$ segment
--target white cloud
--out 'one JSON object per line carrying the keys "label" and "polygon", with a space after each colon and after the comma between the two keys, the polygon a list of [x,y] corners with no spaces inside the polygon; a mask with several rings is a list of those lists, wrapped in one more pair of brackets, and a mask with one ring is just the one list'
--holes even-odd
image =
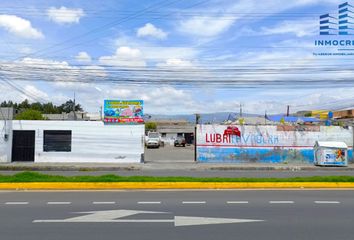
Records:
{"label": "white cloud", "polygon": [[[235,34],[239,33],[239,31],[247,23],[260,21],[265,18],[288,10],[300,7],[313,6],[317,4],[338,4],[337,0],[310,0],[288,1],[279,0],[265,1],[260,2],[259,0],[240,0],[236,1],[218,1],[218,4],[213,3],[206,7],[199,9],[201,14],[197,16],[188,17],[180,21],[177,26],[178,31],[194,36],[208,38],[216,37],[227,31],[232,27],[235,26]],[[259,14],[250,15],[255,12],[255,8],[257,13],[263,13]],[[318,23],[314,19],[313,22]],[[291,26],[287,26],[288,30]]]}
{"label": "white cloud", "polygon": [[[32,85],[26,85],[24,88],[24,92],[26,93],[30,93],[31,95],[36,97],[37,98],[49,101],[50,98],[49,98],[48,94],[40,90],[34,86]],[[27,95],[23,95],[23,99],[29,98],[27,96]]]}
{"label": "white cloud", "polygon": [[125,99],[134,98],[134,94],[135,95],[131,89],[123,88],[116,88],[111,91],[111,94],[119,99]]}
{"label": "white cloud", "polygon": [[189,68],[193,67],[193,63],[192,62],[188,60],[184,60],[177,58],[169,58],[171,59],[167,59],[165,62],[161,63],[159,63],[155,66],[160,67],[166,67],[185,68]]}
{"label": "white cloud", "polygon": [[298,37],[312,36],[316,34],[318,31],[318,23],[315,21],[311,19],[312,20],[299,20],[293,21],[287,20],[280,23],[272,27],[263,27],[259,34],[269,35],[282,34],[292,34]]}
{"label": "white cloud", "polygon": [[137,36],[140,37],[153,37],[159,39],[166,39],[167,35],[168,34],[161,29],[156,27],[152,24],[151,23],[147,23],[142,27],[137,30]]}
{"label": "white cloud", "polygon": [[92,60],[90,55],[86,52],[79,52],[77,56],[75,56],[75,59],[79,62],[91,62],[91,60]]}
{"label": "white cloud", "polygon": [[50,19],[55,22],[60,24],[64,24],[79,23],[81,17],[85,16],[85,14],[83,10],[79,8],[80,9],[71,9],[63,6],[59,8],[52,7],[47,10],[47,14]]}
{"label": "white cloud", "polygon": [[190,47],[184,47],[164,46],[153,44],[134,38],[124,35],[122,35],[114,41],[114,45],[119,47],[120,46],[129,46],[132,48],[138,48],[143,54],[145,61],[151,61],[157,63],[164,62],[168,59],[174,58],[185,59],[192,59],[196,58],[200,50],[196,48]]}
{"label": "white cloud", "polygon": [[234,18],[215,17],[203,16],[193,17],[189,19],[181,21],[180,24],[179,29],[181,32],[193,35],[205,37],[212,37],[220,34],[224,32],[230,28],[236,19]]}
{"label": "white cloud", "polygon": [[14,15],[6,15],[2,14],[4,15],[0,15],[0,27],[3,28],[7,31],[17,36],[25,38],[38,39],[44,38],[44,35],[38,30],[32,27],[32,26],[31,22],[27,20]]}
{"label": "white cloud", "polygon": [[123,47],[118,47],[115,54],[111,56],[103,56],[98,59],[101,64],[108,65],[123,67],[145,67],[146,63],[140,50],[136,48],[132,48],[127,46],[121,46]]}
{"label": "white cloud", "polygon": [[2,67],[0,73],[4,74],[5,77],[10,80],[42,81],[61,82],[85,82],[94,80],[97,81],[102,78],[106,77],[106,73],[104,68],[100,66],[87,66],[81,67],[71,66],[68,62],[62,61],[56,61],[48,59],[30,58],[25,58],[19,61],[11,62],[1,62]]}

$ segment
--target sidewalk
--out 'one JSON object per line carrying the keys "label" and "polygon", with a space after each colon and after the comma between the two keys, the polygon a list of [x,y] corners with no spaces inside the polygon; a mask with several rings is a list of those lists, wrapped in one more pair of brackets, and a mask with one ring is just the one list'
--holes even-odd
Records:
{"label": "sidewalk", "polygon": [[182,162],[175,161],[177,162],[159,162],[137,163],[132,164],[128,163],[44,163],[24,162],[0,163],[0,171],[151,171],[175,170],[198,171],[225,171],[232,170],[243,171],[241,170],[250,171],[268,170],[271,171],[326,171],[354,171],[354,164],[351,164],[347,167],[322,167],[309,164],[287,164],[253,163],[246,163],[242,164],[234,163],[208,163]]}

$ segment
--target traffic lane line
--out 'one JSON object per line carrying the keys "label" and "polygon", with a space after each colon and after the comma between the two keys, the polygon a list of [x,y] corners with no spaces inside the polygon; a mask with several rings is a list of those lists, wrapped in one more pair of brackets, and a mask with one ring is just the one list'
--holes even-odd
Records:
{"label": "traffic lane line", "polygon": [[269,201],[270,204],[294,204],[294,201]]}
{"label": "traffic lane line", "polygon": [[161,204],[161,201],[140,201],[138,202],[136,203],[138,204]]}
{"label": "traffic lane line", "polygon": [[340,202],[338,201],[313,201],[317,204],[340,204]]}
{"label": "traffic lane line", "polygon": [[206,204],[206,201],[182,201],[182,204]]}
{"label": "traffic lane line", "polygon": [[72,203],[70,202],[47,202],[47,205],[69,205]]}
{"label": "traffic lane line", "polygon": [[113,201],[108,201],[102,202],[98,201],[94,201],[93,203],[92,201],[92,204],[97,205],[112,205],[117,203]]}
{"label": "traffic lane line", "polygon": [[230,204],[247,204],[250,202],[248,201],[228,201],[225,203]]}
{"label": "traffic lane line", "polygon": [[25,205],[29,204],[29,202],[6,202],[5,205]]}

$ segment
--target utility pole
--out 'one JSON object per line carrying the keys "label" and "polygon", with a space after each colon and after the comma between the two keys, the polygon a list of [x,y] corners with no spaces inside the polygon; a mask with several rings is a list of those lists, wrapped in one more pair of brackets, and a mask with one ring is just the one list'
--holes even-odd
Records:
{"label": "utility pole", "polygon": [[102,104],[100,107],[100,119],[102,122]]}
{"label": "utility pole", "polygon": [[290,108],[289,104],[288,106],[287,104],[287,112],[286,116],[289,116]]}
{"label": "utility pole", "polygon": [[196,163],[197,159],[197,126],[200,122],[200,114],[195,114],[195,122],[194,137],[194,160]]}
{"label": "utility pole", "polygon": [[73,107],[74,119],[76,122],[77,118],[75,109],[76,103],[76,99],[75,92],[74,92]]}
{"label": "utility pole", "polygon": [[240,103],[240,117],[242,117],[242,103]]}

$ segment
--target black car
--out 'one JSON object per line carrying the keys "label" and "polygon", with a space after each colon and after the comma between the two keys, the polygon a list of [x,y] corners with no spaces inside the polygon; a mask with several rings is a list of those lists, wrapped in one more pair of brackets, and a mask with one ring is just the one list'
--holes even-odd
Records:
{"label": "black car", "polygon": [[181,146],[185,147],[186,143],[186,141],[184,137],[177,137],[177,138],[174,142],[174,146],[176,147],[177,146]]}

